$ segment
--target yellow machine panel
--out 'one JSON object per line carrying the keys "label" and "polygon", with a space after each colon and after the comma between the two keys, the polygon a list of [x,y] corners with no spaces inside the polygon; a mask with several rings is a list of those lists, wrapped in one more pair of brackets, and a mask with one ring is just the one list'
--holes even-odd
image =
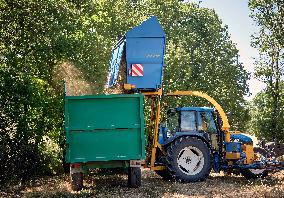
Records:
{"label": "yellow machine panel", "polygon": [[246,161],[245,159],[244,164],[252,164],[254,160],[254,154],[253,145],[244,144],[243,147],[243,149],[246,155]]}
{"label": "yellow machine panel", "polygon": [[235,160],[240,159],[240,153],[230,152],[226,152],[226,157],[225,155],[226,159],[231,160]]}

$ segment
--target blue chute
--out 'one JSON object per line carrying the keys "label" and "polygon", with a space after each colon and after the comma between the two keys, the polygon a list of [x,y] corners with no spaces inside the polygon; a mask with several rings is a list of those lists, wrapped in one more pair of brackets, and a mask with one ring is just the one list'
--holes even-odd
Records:
{"label": "blue chute", "polygon": [[121,62],[123,55],[124,57],[125,49],[125,41],[123,38],[113,49],[112,53],[112,57],[110,62],[109,71],[109,75],[108,79],[107,88],[111,87],[116,84],[118,78],[120,67]]}

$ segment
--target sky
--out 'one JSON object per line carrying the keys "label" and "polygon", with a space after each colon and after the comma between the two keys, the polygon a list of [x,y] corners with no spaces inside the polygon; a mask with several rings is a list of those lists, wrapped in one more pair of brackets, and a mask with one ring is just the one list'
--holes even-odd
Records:
{"label": "sky", "polygon": [[[254,73],[254,58],[257,58],[257,54],[258,54],[257,50],[250,46],[251,40],[251,35],[257,32],[257,27],[251,17],[249,17],[250,11],[248,7],[248,0],[202,0],[200,4],[201,7],[205,7],[207,8],[214,9],[218,16],[220,17],[224,24],[228,25],[228,30],[231,35],[231,38],[234,43],[236,43],[236,46],[239,51],[240,58],[239,59],[244,65],[245,69],[249,72]],[[259,81],[252,76],[248,83],[249,83],[249,87],[251,94],[250,96],[246,96],[245,99],[250,100],[260,91],[265,87],[264,83]],[[188,0],[188,2],[193,2],[197,3],[201,0]]]}

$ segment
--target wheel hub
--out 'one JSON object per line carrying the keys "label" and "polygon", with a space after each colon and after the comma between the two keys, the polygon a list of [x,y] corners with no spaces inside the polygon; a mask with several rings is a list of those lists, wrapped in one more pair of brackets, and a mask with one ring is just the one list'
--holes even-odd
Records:
{"label": "wheel hub", "polygon": [[204,165],[204,157],[201,151],[197,148],[192,146],[188,146],[188,147],[183,148],[179,153],[177,160],[177,163],[179,168],[184,174],[189,175],[195,175],[199,173],[202,169]]}
{"label": "wheel hub", "polygon": [[249,169],[252,173],[258,175],[258,174],[262,174],[265,170],[266,169]]}

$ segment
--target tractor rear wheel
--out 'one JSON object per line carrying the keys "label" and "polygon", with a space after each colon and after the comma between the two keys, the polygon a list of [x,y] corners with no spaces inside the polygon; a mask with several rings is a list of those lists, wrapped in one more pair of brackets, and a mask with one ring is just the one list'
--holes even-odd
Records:
{"label": "tractor rear wheel", "polygon": [[128,186],[133,188],[137,188],[141,186],[141,171],[140,167],[129,167],[128,170]]}
{"label": "tractor rear wheel", "polygon": [[[267,171],[264,167],[264,169],[245,169],[241,170],[242,175],[247,179],[252,179],[263,178],[267,176],[268,176],[268,169]],[[267,153],[264,149],[260,148],[254,148],[254,152],[258,157],[261,162],[261,158],[265,158],[267,154]]]}
{"label": "tractor rear wheel", "polygon": [[207,178],[210,172],[211,168],[211,162],[210,151],[206,143],[195,137],[191,137],[187,136],[185,137],[181,137],[173,142],[167,149],[167,166],[169,170],[173,176],[177,181],[184,182],[192,182],[201,181]]}

